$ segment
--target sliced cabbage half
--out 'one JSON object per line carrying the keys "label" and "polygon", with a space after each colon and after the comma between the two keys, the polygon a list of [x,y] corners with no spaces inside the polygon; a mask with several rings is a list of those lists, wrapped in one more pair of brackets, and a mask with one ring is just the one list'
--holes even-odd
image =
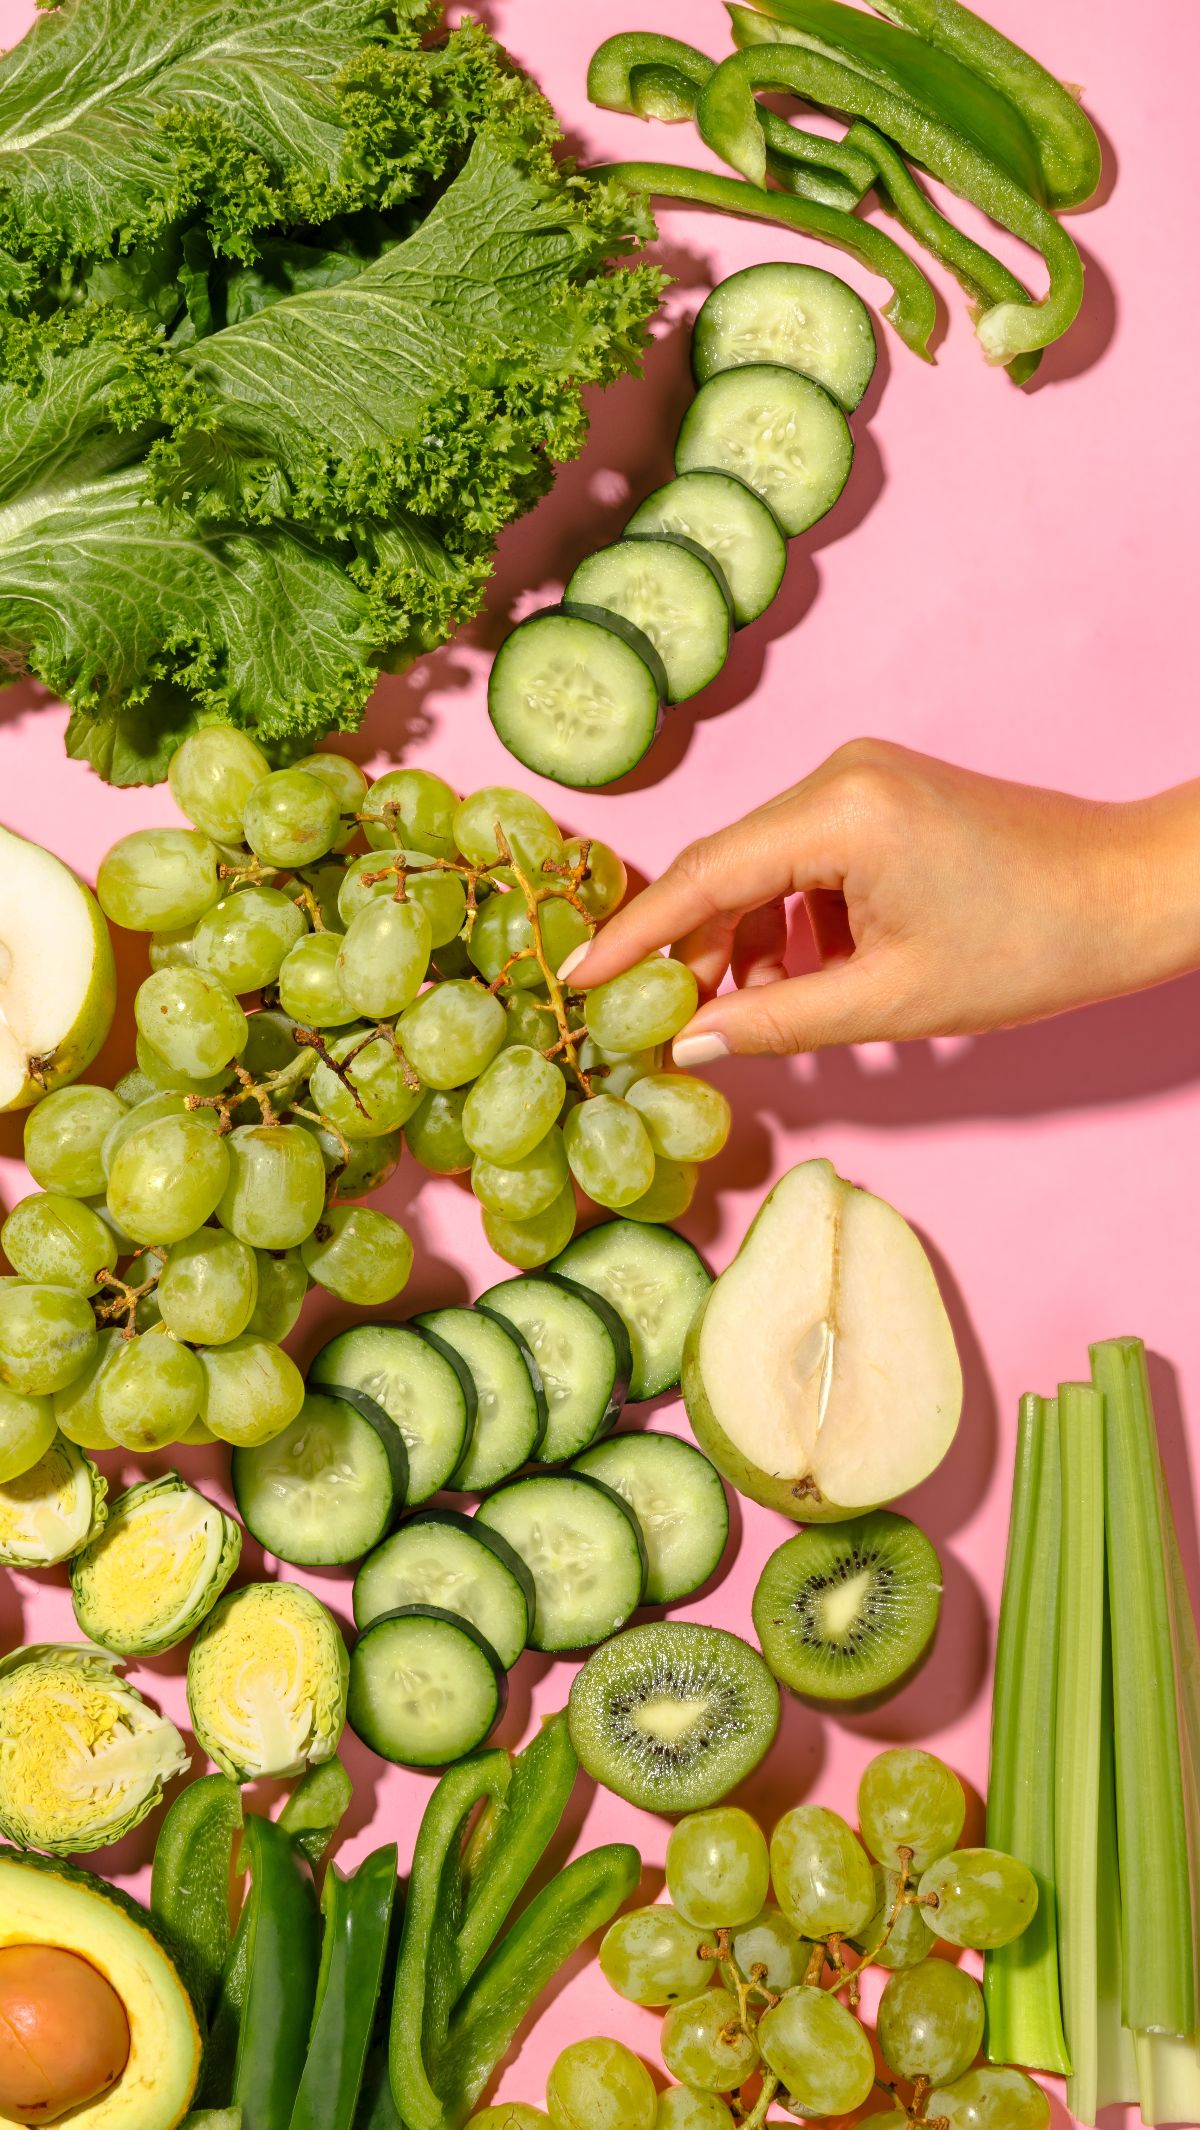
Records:
{"label": "sliced cabbage half", "polygon": [[345,1723],[349,1657],[333,1616],[309,1591],[289,1582],[251,1584],[224,1597],[195,1639],[188,1662],[187,1695],[196,1739],[223,1772],[238,1782],[295,1775],[334,1756]]}
{"label": "sliced cabbage half", "polygon": [[175,1472],[133,1487],[112,1504],[103,1530],[72,1563],[71,1578],[75,1615],[83,1632],[106,1649],[125,1655],[151,1655],[174,1647],[207,1617],[231,1578],[240,1558],[241,1530],[237,1522]]}
{"label": "sliced cabbage half", "polygon": [[178,1730],[118,1674],[119,1659],[83,1643],[32,1645],[0,1660],[0,1830],[14,1843],[63,1855],[93,1850],[115,1841],[140,1823],[160,1801],[165,1784],[187,1767],[189,1757]]}
{"label": "sliced cabbage half", "polygon": [[0,1564],[23,1568],[47,1567],[72,1558],[100,1532],[106,1520],[106,1480],[78,1447],[59,1432],[41,1458],[28,1470],[0,1486]]}

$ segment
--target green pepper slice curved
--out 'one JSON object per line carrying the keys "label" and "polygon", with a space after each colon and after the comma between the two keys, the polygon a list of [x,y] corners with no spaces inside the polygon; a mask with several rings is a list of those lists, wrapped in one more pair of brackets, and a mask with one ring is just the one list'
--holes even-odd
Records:
{"label": "green pepper slice curved", "polygon": [[488,1951],[560,1823],[579,1771],[564,1710],[551,1719],[513,1762],[511,1781],[502,1795],[487,1805],[464,1854],[465,1909],[457,1940],[459,1990],[464,1990]]}
{"label": "green pepper slice curved", "polygon": [[196,1989],[206,2013],[210,2011],[229,1953],[231,1937],[231,1874],[233,1847],[242,1826],[241,1792],[236,1784],[223,1775],[213,1774],[197,1779],[178,1794],[165,1816],[156,1843],[152,1867],[151,1910]]}
{"label": "green pepper slice curved", "polygon": [[246,1965],[244,1993],[231,2099],[241,2109],[243,2130],[287,2130],[304,2064],[316,1994],[320,1957],[319,1928],[315,1890],[288,1834],[266,1818],[252,1817],[246,1822],[242,1852],[251,1877],[244,1910]]}
{"label": "green pepper slice curved", "polygon": [[370,1854],[352,1876],[344,1876],[330,1865],[323,1883],[321,1904],[324,1923],[321,1968],[307,2056],[290,2118],[290,2130],[353,2130],[387,1953],[391,1914],[396,1888],[397,1850],[393,1843]]}

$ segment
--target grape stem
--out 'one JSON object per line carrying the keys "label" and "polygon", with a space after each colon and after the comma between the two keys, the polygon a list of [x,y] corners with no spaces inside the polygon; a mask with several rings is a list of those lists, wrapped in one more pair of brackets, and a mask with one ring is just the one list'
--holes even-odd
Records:
{"label": "grape stem", "polygon": [[751,2109],[740,2119],[739,2130],[761,2130],[767,2119],[768,2111],[779,2090],[781,2080],[772,2072],[766,2072],[763,2076],[759,2093]]}
{"label": "grape stem", "polygon": [[840,1979],[834,1984],[835,1990],[847,1985],[851,2009],[857,2009],[860,1993],[860,1979],[864,1970],[877,1961],[880,1953],[887,1945],[905,1907],[919,1904],[919,1897],[910,1887],[911,1868],[914,1853],[911,1848],[901,1846],[897,1847],[898,1879],[895,1897],[880,1934],[875,1943],[864,1950],[856,1966],[848,1970],[842,1958],[841,1939],[837,1939],[837,1953],[833,1964]]}
{"label": "grape stem", "polygon": [[154,1257],[160,1262],[148,1278],[136,1286],[119,1277],[111,1268],[101,1267],[93,1276],[98,1285],[111,1291],[102,1298],[98,1296],[93,1300],[93,1312],[99,1325],[109,1325],[123,1320],[123,1336],[131,1340],[135,1335],[133,1320],[138,1304],[156,1288],[166,1261],[167,1251],[157,1245],[138,1251],[131,1262],[136,1263],[138,1257]]}

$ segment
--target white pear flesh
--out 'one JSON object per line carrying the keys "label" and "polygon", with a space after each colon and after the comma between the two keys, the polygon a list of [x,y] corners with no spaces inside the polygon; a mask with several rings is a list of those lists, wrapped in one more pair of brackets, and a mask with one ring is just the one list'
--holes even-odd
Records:
{"label": "white pear flesh", "polygon": [[731,1266],[716,1280],[688,1336],[682,1383],[689,1417],[701,1447],[739,1491],[802,1522],[833,1521],[883,1505],[917,1485],[938,1466],[954,1438],[962,1407],[962,1374],[952,1329],[929,1258],[913,1230],[893,1206],[840,1178],[827,1160],[812,1160],[791,1170],[767,1197]]}
{"label": "white pear flesh", "polygon": [[94,1058],[111,1026],[117,1000],[113,949],[106,921],[92,893],[64,863],[43,848],[0,826],[0,1112],[29,1107],[47,1093],[76,1079]]}

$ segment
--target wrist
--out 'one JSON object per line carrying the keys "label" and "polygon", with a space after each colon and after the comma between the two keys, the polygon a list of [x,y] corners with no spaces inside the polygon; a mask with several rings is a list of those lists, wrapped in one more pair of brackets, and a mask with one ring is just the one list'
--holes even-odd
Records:
{"label": "wrist", "polygon": [[1113,933],[1126,964],[1122,989],[1131,989],[1164,981],[1200,968],[1200,781],[1194,781],[1150,798],[1126,803],[1113,809],[1113,895],[1111,909]]}

